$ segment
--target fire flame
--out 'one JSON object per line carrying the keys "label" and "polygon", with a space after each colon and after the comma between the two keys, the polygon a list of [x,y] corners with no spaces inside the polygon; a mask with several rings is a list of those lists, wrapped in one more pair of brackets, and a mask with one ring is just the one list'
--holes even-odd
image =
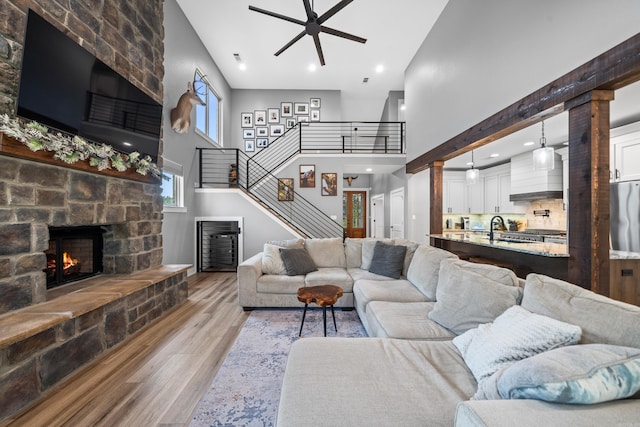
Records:
{"label": "fire flame", "polygon": [[78,264],[79,260],[77,259],[72,258],[68,253],[69,252],[64,252],[63,255],[63,268],[65,269],[77,264]]}

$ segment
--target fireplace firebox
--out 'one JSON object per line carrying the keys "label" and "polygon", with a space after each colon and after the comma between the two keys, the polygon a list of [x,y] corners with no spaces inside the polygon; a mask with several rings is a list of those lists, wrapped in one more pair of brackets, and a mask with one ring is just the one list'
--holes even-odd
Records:
{"label": "fireplace firebox", "polygon": [[103,229],[98,226],[82,226],[80,227],[49,227],[50,236],[49,247],[45,252],[47,259],[46,275],[47,279],[47,290],[68,283],[96,275],[103,271]]}

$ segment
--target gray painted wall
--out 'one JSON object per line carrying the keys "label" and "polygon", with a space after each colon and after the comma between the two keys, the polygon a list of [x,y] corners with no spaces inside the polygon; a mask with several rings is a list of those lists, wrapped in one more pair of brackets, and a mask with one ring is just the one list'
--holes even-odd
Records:
{"label": "gray painted wall", "polygon": [[[637,33],[640,4],[637,0],[616,0],[605,2],[594,0],[533,1],[525,0],[506,1],[502,0],[450,0],[436,24],[423,43],[405,73],[405,96],[407,131],[407,161],[411,160],[437,146],[555,79],[588,61]],[[408,178],[407,210],[408,238],[420,241],[428,231],[429,193],[429,170]]]}
{"label": "gray painted wall", "polygon": [[[231,98],[231,90],[228,84],[194,32],[175,0],[165,0],[164,5],[165,50],[164,55],[165,74],[163,82],[164,86],[163,157],[182,165],[184,170],[185,188],[184,200],[188,212],[164,213],[163,224],[163,263],[172,263],[191,264],[195,262],[194,213],[192,207],[196,198],[193,187],[197,176],[197,157],[196,147],[212,147],[207,141],[193,131],[195,118],[193,110],[191,130],[184,134],[177,134],[171,128],[169,116],[171,108],[175,107],[180,96],[185,92],[188,82],[193,79],[196,66],[205,74],[220,96],[225,109]],[[231,139],[231,115],[225,114],[223,118],[223,142]]]}

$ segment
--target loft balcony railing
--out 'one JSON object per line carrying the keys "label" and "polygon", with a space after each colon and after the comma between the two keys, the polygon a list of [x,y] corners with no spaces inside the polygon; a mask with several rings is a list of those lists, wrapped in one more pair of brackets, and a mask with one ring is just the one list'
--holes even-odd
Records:
{"label": "loft balcony railing", "polygon": [[204,188],[223,188],[236,187],[242,189],[301,233],[307,237],[342,237],[344,232],[342,226],[332,219],[301,195],[293,190],[293,201],[283,201],[278,199],[278,178],[274,175],[279,167],[283,167],[298,154],[403,154],[405,147],[405,128],[403,122],[301,122],[251,157],[242,151],[235,149],[209,149],[199,148],[199,187]]}

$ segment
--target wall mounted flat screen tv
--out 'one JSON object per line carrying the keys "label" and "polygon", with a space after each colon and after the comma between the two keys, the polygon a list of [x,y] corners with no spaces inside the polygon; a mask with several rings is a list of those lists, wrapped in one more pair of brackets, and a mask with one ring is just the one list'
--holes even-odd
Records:
{"label": "wall mounted flat screen tv", "polygon": [[36,13],[30,10],[28,15],[17,105],[17,116],[35,120],[49,127],[80,136],[94,142],[109,144],[116,150],[127,153],[136,151],[143,155],[148,154],[157,162],[162,118],[162,106]]}

